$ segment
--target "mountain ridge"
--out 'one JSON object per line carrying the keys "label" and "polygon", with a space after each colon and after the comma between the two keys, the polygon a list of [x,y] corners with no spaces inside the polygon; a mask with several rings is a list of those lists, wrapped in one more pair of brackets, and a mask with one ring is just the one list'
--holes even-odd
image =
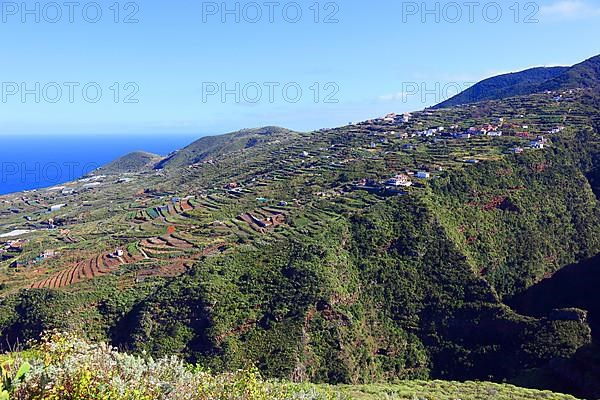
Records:
{"label": "mountain ridge", "polygon": [[194,164],[203,161],[212,157],[217,157],[227,152],[238,151],[243,149],[252,147],[278,137],[285,138],[299,133],[286,128],[274,126],[265,126],[256,128],[248,128],[224,134],[202,137],[179,150],[157,163],[156,168],[174,168]]}
{"label": "mountain ridge", "polygon": [[115,175],[126,173],[138,173],[152,169],[163,157],[159,155],[144,151],[138,150],[129,153],[112,161],[97,169],[95,172],[104,174]]}
{"label": "mountain ridge", "polygon": [[580,88],[595,88],[600,87],[600,54],[570,67],[538,67],[516,72],[491,77],[479,82],[460,93],[432,107],[434,109],[438,109],[490,100],[498,100],[523,95],[528,95],[545,91],[551,91]]}

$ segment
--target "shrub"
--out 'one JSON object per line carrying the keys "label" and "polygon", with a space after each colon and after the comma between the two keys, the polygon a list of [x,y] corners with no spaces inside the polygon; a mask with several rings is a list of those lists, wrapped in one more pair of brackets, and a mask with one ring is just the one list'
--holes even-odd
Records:
{"label": "shrub", "polygon": [[11,399],[54,400],[153,400],[161,399],[178,400],[264,400],[304,399],[325,400],[342,399],[340,395],[312,387],[263,380],[257,370],[251,369],[215,375],[199,367],[190,367],[177,357],[168,357],[156,360],[150,357],[139,357],[120,352],[105,343],[92,344],[68,334],[54,332],[44,335],[42,341],[26,353],[16,353],[6,357],[12,361],[3,363],[4,376],[11,376],[17,365],[21,366],[11,384],[4,389]]}

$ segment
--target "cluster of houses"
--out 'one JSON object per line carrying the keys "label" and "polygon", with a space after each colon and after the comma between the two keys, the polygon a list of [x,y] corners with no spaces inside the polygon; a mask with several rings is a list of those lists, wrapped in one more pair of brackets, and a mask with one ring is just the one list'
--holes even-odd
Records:
{"label": "cluster of houses", "polygon": [[349,125],[358,125],[366,123],[367,124],[376,124],[399,125],[409,123],[412,117],[412,113],[406,113],[400,114],[394,113],[390,113],[380,118],[371,119],[363,122],[350,122]]}
{"label": "cluster of houses", "polygon": [[61,195],[66,196],[75,194],[76,192],[75,188],[62,186],[57,186],[47,189],[48,192],[60,192]]}
{"label": "cluster of houses", "polygon": [[[469,139],[478,136],[484,136],[499,137],[504,135],[502,127],[512,128],[517,131],[514,135],[526,138],[530,138],[529,125],[515,126],[511,124],[505,124],[505,118],[498,118],[497,124],[488,123],[481,126],[474,126],[460,132],[459,125],[450,126],[448,130],[443,126],[426,129],[410,134],[403,132],[399,134],[399,138],[418,137],[428,137],[441,136],[452,137],[456,139]],[[410,114],[405,114],[401,116],[393,113],[379,119],[370,121],[371,123],[380,122],[401,124],[410,121]],[[565,129],[562,125],[547,132],[549,134],[555,134],[559,133]]]}
{"label": "cluster of houses", "polygon": [[469,139],[473,137],[480,136],[485,136],[498,137],[503,136],[503,131],[499,130],[499,126],[488,124],[481,127],[469,127],[466,131],[453,133],[452,136],[457,139]]}
{"label": "cluster of houses", "polygon": [[431,129],[421,131],[416,134],[417,136],[426,137],[430,137],[438,135],[442,133],[445,129],[444,127],[440,127]]}
{"label": "cluster of houses", "polygon": [[389,113],[391,114],[388,114],[382,118],[380,120],[386,123],[409,123],[411,117],[410,113],[399,114],[393,113]]}
{"label": "cluster of houses", "polygon": [[464,131],[457,131],[459,126],[451,126],[449,130],[442,126],[419,131],[410,135],[407,133],[401,133],[400,138],[417,137],[427,137],[444,136],[459,139],[469,139],[476,136],[502,136],[503,132],[499,130],[499,126],[491,125],[489,124],[482,127],[471,127]]}
{"label": "cluster of houses", "polygon": [[[544,149],[547,144],[548,144],[548,140],[543,136],[538,136],[536,139],[531,141],[529,147],[531,149]],[[510,152],[514,154],[521,154],[524,152],[524,148],[519,146],[517,146],[510,149]]]}
{"label": "cluster of houses", "polygon": [[[489,136],[496,137],[503,136],[503,132],[501,129],[504,123],[504,119],[499,117],[499,125],[487,124],[480,127],[471,127],[464,131],[458,132],[458,125],[451,126],[448,131],[443,127],[432,128],[414,133],[410,135],[407,133],[401,133],[399,138],[405,138],[418,136],[421,137],[437,137],[441,136],[450,137],[456,139],[470,139],[477,136]],[[544,149],[548,143],[548,139],[543,136],[538,136],[529,142],[529,148],[534,149]],[[523,131],[516,132],[515,136],[527,139],[531,138],[528,125],[522,125]],[[563,131],[566,127],[560,126],[548,131],[548,134],[556,134]],[[510,150],[512,153],[519,154],[525,150],[521,147],[515,147]],[[412,145],[408,144],[402,148],[408,150],[412,149]],[[434,140],[438,141],[441,140],[437,138]]]}

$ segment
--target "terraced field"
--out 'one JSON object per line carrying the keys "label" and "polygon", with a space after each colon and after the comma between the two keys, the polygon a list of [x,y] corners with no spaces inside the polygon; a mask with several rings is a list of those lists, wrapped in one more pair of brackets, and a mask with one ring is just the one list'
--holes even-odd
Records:
{"label": "terraced field", "polygon": [[[134,255],[128,251],[118,257],[111,253],[101,253],[66,267],[42,280],[32,283],[29,287],[35,289],[44,288],[59,289],[118,271],[124,266],[137,265],[136,277],[144,279],[153,276],[172,277],[182,274],[195,262],[203,257],[214,256],[234,247],[239,238],[247,240],[259,234],[264,234],[285,223],[285,214],[289,209],[274,207],[260,207],[251,211],[217,224],[206,222],[211,220],[213,214],[221,212],[223,208],[235,203],[236,197],[213,194],[195,201],[189,198],[172,202],[166,205],[153,207],[128,213],[131,224],[130,230],[138,237],[146,232],[165,231],[164,235],[147,237],[135,242],[123,243],[120,247],[135,250]],[[121,239],[128,237],[128,233],[120,233]],[[251,191],[244,195],[254,195]],[[190,233],[192,226],[195,231]],[[199,235],[200,230],[204,235]]]}
{"label": "terraced field", "polygon": [[117,270],[123,265],[132,264],[142,259],[138,256],[133,256],[126,252],[123,256],[115,257],[108,254],[103,254],[95,256],[79,262],[72,266],[66,268],[50,277],[38,282],[33,283],[30,287],[36,289],[45,288],[56,289],[61,288],[75,284],[87,279],[91,279],[108,274]]}

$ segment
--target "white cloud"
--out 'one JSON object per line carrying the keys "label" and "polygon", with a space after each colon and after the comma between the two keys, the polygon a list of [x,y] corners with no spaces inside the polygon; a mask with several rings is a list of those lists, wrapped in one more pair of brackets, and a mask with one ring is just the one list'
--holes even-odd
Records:
{"label": "white cloud", "polygon": [[600,6],[589,4],[587,0],[561,0],[551,4],[542,6],[541,6],[539,11],[540,19],[547,21],[554,21],[575,20],[600,17]]}

